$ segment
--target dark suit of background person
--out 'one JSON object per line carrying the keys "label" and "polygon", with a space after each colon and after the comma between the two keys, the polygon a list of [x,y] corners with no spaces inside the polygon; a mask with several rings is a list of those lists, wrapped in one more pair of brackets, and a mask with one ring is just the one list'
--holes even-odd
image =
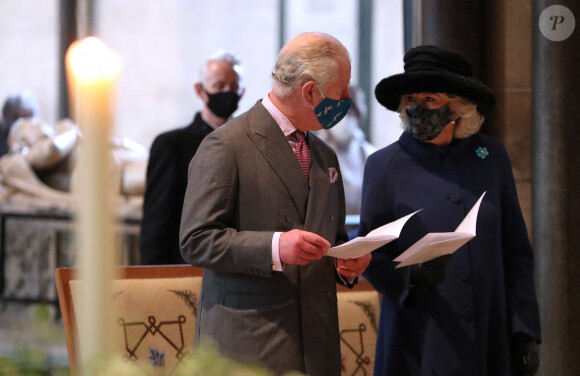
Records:
{"label": "dark suit of background person", "polygon": [[[350,63],[346,49],[335,39],[327,35],[308,33],[295,37],[282,49],[273,73],[274,81],[272,91],[248,111],[211,133],[203,142],[191,162],[182,218],[181,235],[182,254],[189,263],[205,268],[196,326],[196,345],[214,342],[222,353],[243,362],[260,363],[274,371],[276,375],[295,370],[314,376],[340,376],[340,343],[337,308],[336,283],[354,282],[368,264],[371,256],[347,261],[324,256],[330,246],[346,241],[344,194],[338,161],[334,152],[310,131],[320,129],[321,124],[315,114],[321,106],[343,104],[337,115],[347,111],[349,99]],[[294,127],[304,133],[312,157],[307,180],[290,143],[295,138]],[[282,270],[276,266],[275,248],[279,245]],[[277,121],[291,126],[288,135]],[[325,82],[320,72],[329,72]],[[313,69],[310,73],[301,72],[302,68]]]}
{"label": "dark suit of background person", "polygon": [[151,148],[147,171],[146,190],[143,209],[140,240],[140,263],[144,265],[173,264],[185,263],[181,255],[179,245],[179,229],[184,196],[187,183],[187,172],[190,161],[204,138],[216,128],[224,124],[235,110],[243,92],[240,87],[241,69],[239,60],[234,56],[226,52],[220,52],[206,60],[200,69],[200,81],[194,85],[196,93],[205,102],[202,111],[197,113],[190,125],[163,133],[156,137]]}
{"label": "dark suit of background person", "polygon": [[[409,119],[399,140],[370,156],[365,167],[360,232],[360,236],[379,226],[420,209],[405,225],[399,239],[374,252],[372,260],[364,275],[383,296],[381,309],[375,368],[375,375],[412,376],[427,375],[484,376],[533,375],[539,363],[537,344],[540,340],[540,323],[533,276],[533,254],[520,208],[508,153],[500,142],[477,132],[484,116],[493,108],[494,96],[490,89],[472,77],[472,65],[463,55],[431,46],[419,46],[405,54],[405,73],[386,78],[377,85],[375,92],[378,101],[390,110],[400,112]],[[477,218],[476,237],[452,254],[420,265],[396,269],[393,259],[427,233],[454,231],[478,199],[485,192]],[[442,93],[455,94],[472,102],[466,106]],[[433,133],[425,124],[441,124],[443,129]],[[422,115],[426,122],[415,116],[425,109],[431,109]]]}

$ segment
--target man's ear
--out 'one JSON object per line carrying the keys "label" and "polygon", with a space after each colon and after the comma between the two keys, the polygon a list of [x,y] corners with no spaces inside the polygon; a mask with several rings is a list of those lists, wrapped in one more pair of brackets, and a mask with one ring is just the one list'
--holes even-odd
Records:
{"label": "man's ear", "polygon": [[315,102],[314,95],[314,91],[316,87],[317,83],[314,81],[308,81],[303,85],[302,90],[302,94],[306,101],[312,106],[314,106],[314,100]]}
{"label": "man's ear", "polygon": [[194,84],[194,89],[198,97],[205,101],[205,94],[203,90],[203,85],[199,82]]}

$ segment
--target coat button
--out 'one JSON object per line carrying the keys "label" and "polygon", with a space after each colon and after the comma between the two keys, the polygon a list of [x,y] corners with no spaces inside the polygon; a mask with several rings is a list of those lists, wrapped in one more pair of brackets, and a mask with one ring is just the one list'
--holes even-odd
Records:
{"label": "coat button", "polygon": [[466,281],[470,278],[470,272],[467,270],[463,269],[459,271],[458,276],[461,280]]}
{"label": "coat button", "polygon": [[452,192],[449,196],[449,198],[451,201],[456,203],[460,201],[461,197],[460,197],[459,193],[455,192]]}
{"label": "coat button", "polygon": [[336,215],[332,214],[330,216],[330,221],[334,221],[335,220],[335,216]]}
{"label": "coat button", "polygon": [[286,216],[286,218],[287,222],[292,223],[292,218],[291,220],[290,216]]}

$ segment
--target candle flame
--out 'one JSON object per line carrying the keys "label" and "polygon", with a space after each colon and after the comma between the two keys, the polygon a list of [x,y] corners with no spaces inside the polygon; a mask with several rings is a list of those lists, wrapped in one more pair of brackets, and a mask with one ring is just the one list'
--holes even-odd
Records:
{"label": "candle flame", "polygon": [[119,56],[111,50],[99,39],[95,37],[89,37],[79,41],[74,42],[70,47],[67,53],[67,57],[70,67],[77,79],[89,81],[112,77],[118,75],[121,69],[121,60]]}

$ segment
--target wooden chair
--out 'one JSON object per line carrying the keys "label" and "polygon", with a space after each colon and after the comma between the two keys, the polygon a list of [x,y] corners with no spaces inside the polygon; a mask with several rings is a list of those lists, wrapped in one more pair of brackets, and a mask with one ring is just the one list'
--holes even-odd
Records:
{"label": "wooden chair", "polygon": [[[117,302],[120,307],[120,316],[116,324],[125,335],[116,347],[123,358],[143,367],[147,367],[150,374],[169,374],[168,369],[179,363],[179,359],[192,349],[195,323],[195,315],[203,270],[189,265],[177,266],[131,266],[119,267],[119,279],[115,281],[114,289]],[[361,279],[353,289],[337,286],[338,305],[343,375],[371,375],[373,371],[378,321],[380,306],[380,295],[367,281]],[[56,284],[65,332],[71,373],[77,373],[79,364],[77,324],[75,314],[75,290],[79,287],[74,268],[56,268],[55,273]],[[183,341],[174,341],[168,345],[162,338],[151,334],[172,326],[174,337],[183,336]],[[155,352],[151,353],[151,349],[158,349],[164,346],[168,349],[165,354],[166,367],[152,367],[150,363],[158,361]],[[168,317],[162,317],[156,311],[158,306],[166,306],[170,312]],[[180,323],[179,316],[185,317],[185,323]],[[151,341],[145,344],[143,337]],[[160,290],[164,299],[159,299]],[[127,307],[133,311],[128,314]],[[173,350],[173,356],[168,355]]]}
{"label": "wooden chair", "polygon": [[[115,344],[114,349],[119,351],[123,359],[153,373],[166,374],[178,364],[183,357],[191,353],[193,345],[196,312],[203,269],[187,265],[172,265],[170,266],[130,266],[118,267],[118,278],[114,282],[114,294],[112,298],[118,313],[115,323],[111,323],[118,332],[121,343]],[[75,268],[56,268],[55,273],[56,285],[65,333],[71,373],[76,374],[79,365],[77,321],[75,315],[75,296],[78,304],[78,281]]]}
{"label": "wooden chair", "polygon": [[341,343],[342,369],[341,374],[349,376],[356,375],[372,375],[374,370],[376,342],[377,338],[381,296],[367,280],[359,279],[358,284],[352,289],[341,286],[337,286],[339,325]]}

